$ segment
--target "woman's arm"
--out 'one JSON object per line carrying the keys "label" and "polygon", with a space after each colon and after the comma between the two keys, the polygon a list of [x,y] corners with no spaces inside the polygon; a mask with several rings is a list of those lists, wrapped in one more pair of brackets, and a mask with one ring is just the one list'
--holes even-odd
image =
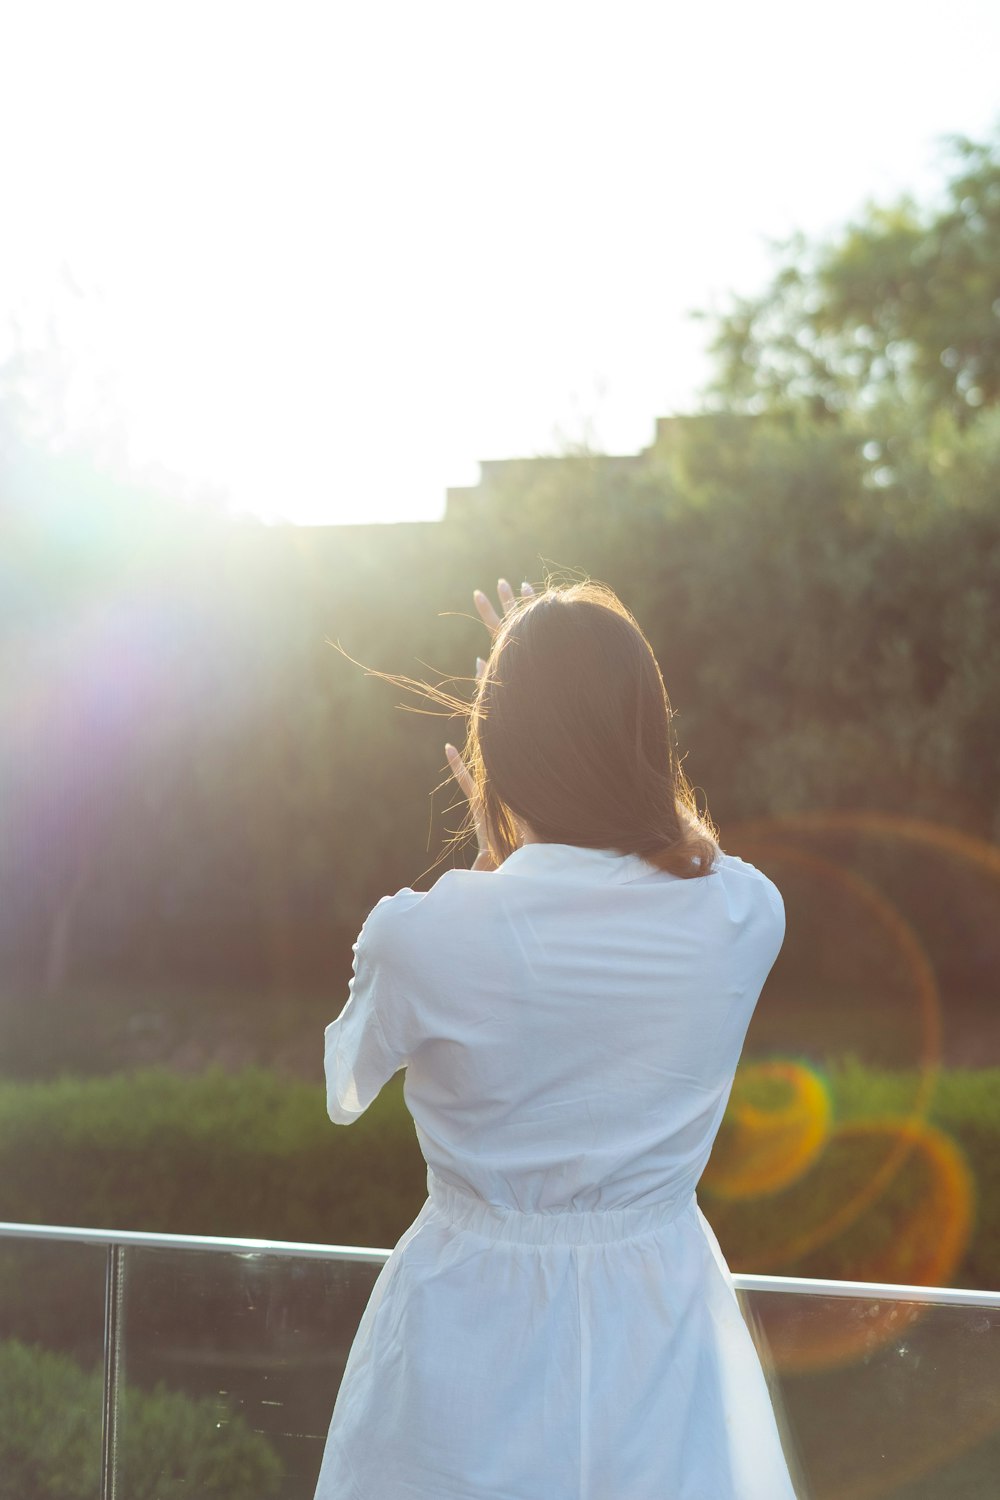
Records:
{"label": "woman's arm", "polygon": [[350,1124],[364,1112],[387,1082],[406,1063],[413,1036],[407,990],[411,974],[405,956],[400,953],[397,924],[400,914],[419,904],[424,896],[407,887],[390,897],[384,897],[369,914],[354,945],[353,971],[346,1003],[339,1016],[325,1028],[324,1055],[328,1115],[335,1124]]}

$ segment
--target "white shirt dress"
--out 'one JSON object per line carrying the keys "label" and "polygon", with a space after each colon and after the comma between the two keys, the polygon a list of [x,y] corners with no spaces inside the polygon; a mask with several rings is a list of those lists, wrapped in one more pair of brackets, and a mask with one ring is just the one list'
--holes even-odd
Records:
{"label": "white shirt dress", "polygon": [[750,864],[724,853],[711,875],[686,880],[658,870],[639,857],[563,844],[526,844],[494,871],[449,870],[425,893],[406,888],[378,902],[359,934],[348,1004],[324,1034],[328,1112],[339,1125],[356,1120],[395,1071],[405,1067],[404,1095],[427,1166],[428,1199],[378,1275],[350,1352],[325,1447],[315,1500],[796,1500],[765,1377],[719,1245],[694,1196],[729,1097],[749,1021],[785,934],[784,904],[775,884]]}

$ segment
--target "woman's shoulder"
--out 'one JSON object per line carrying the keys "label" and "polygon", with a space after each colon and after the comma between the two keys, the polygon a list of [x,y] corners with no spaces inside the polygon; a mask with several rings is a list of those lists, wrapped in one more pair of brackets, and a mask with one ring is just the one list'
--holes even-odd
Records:
{"label": "woman's shoulder", "polygon": [[483,901],[483,883],[489,877],[481,872],[455,869],[443,873],[427,891],[419,891],[407,886],[381,898],[367,915],[355,947],[362,946],[369,961],[406,975],[411,984],[419,975],[462,948],[464,936],[474,924],[478,932],[481,926],[475,915],[490,904]]}
{"label": "woman's shoulder", "polygon": [[477,891],[482,895],[484,873],[458,868],[443,872],[428,890],[420,891],[408,886],[380,898],[365,920],[365,930],[371,928],[373,933],[398,933],[420,927],[451,912],[475,899]]}
{"label": "woman's shoulder", "polygon": [[713,874],[719,874],[737,905],[742,906],[752,899],[766,903],[784,924],[785,915],[784,900],[778,887],[770,877],[756,866],[740,857],[720,850],[713,866]]}
{"label": "woman's shoulder", "polygon": [[720,848],[715,860],[714,867],[728,869],[751,878],[767,878],[756,866],[737,855],[725,852]]}

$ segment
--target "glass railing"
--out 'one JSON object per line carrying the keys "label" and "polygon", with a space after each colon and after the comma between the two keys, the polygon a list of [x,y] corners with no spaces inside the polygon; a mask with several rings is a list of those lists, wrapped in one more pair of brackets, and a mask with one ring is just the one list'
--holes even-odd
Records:
{"label": "glass railing", "polygon": [[[332,1407],[358,1322],[387,1250],[0,1224],[0,1491],[28,1500],[144,1500],[177,1495],[212,1500],[312,1500]],[[739,1297],[762,1358],[802,1500],[986,1500],[1000,1491],[1000,1293],[737,1275]]]}

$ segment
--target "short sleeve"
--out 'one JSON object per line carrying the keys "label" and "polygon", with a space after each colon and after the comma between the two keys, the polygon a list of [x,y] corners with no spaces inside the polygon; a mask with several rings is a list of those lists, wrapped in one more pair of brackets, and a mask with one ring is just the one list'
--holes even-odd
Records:
{"label": "short sleeve", "polygon": [[722,854],[719,869],[730,872],[734,878],[725,885],[725,908],[730,934],[729,953],[741,987],[756,1000],[782,948],[786,932],[786,912],[782,894],[774,882],[755,866],[734,855]]}
{"label": "short sleeve", "polygon": [[391,908],[408,895],[421,898],[409,890],[382,899],[368,916],[353,947],[354,961],[347,1002],[337,1019],[325,1028],[324,1060],[328,1115],[334,1123],[349,1124],[359,1117],[375,1099],[384,1085],[406,1062],[408,1048],[402,996],[399,983],[400,961],[392,940]]}

